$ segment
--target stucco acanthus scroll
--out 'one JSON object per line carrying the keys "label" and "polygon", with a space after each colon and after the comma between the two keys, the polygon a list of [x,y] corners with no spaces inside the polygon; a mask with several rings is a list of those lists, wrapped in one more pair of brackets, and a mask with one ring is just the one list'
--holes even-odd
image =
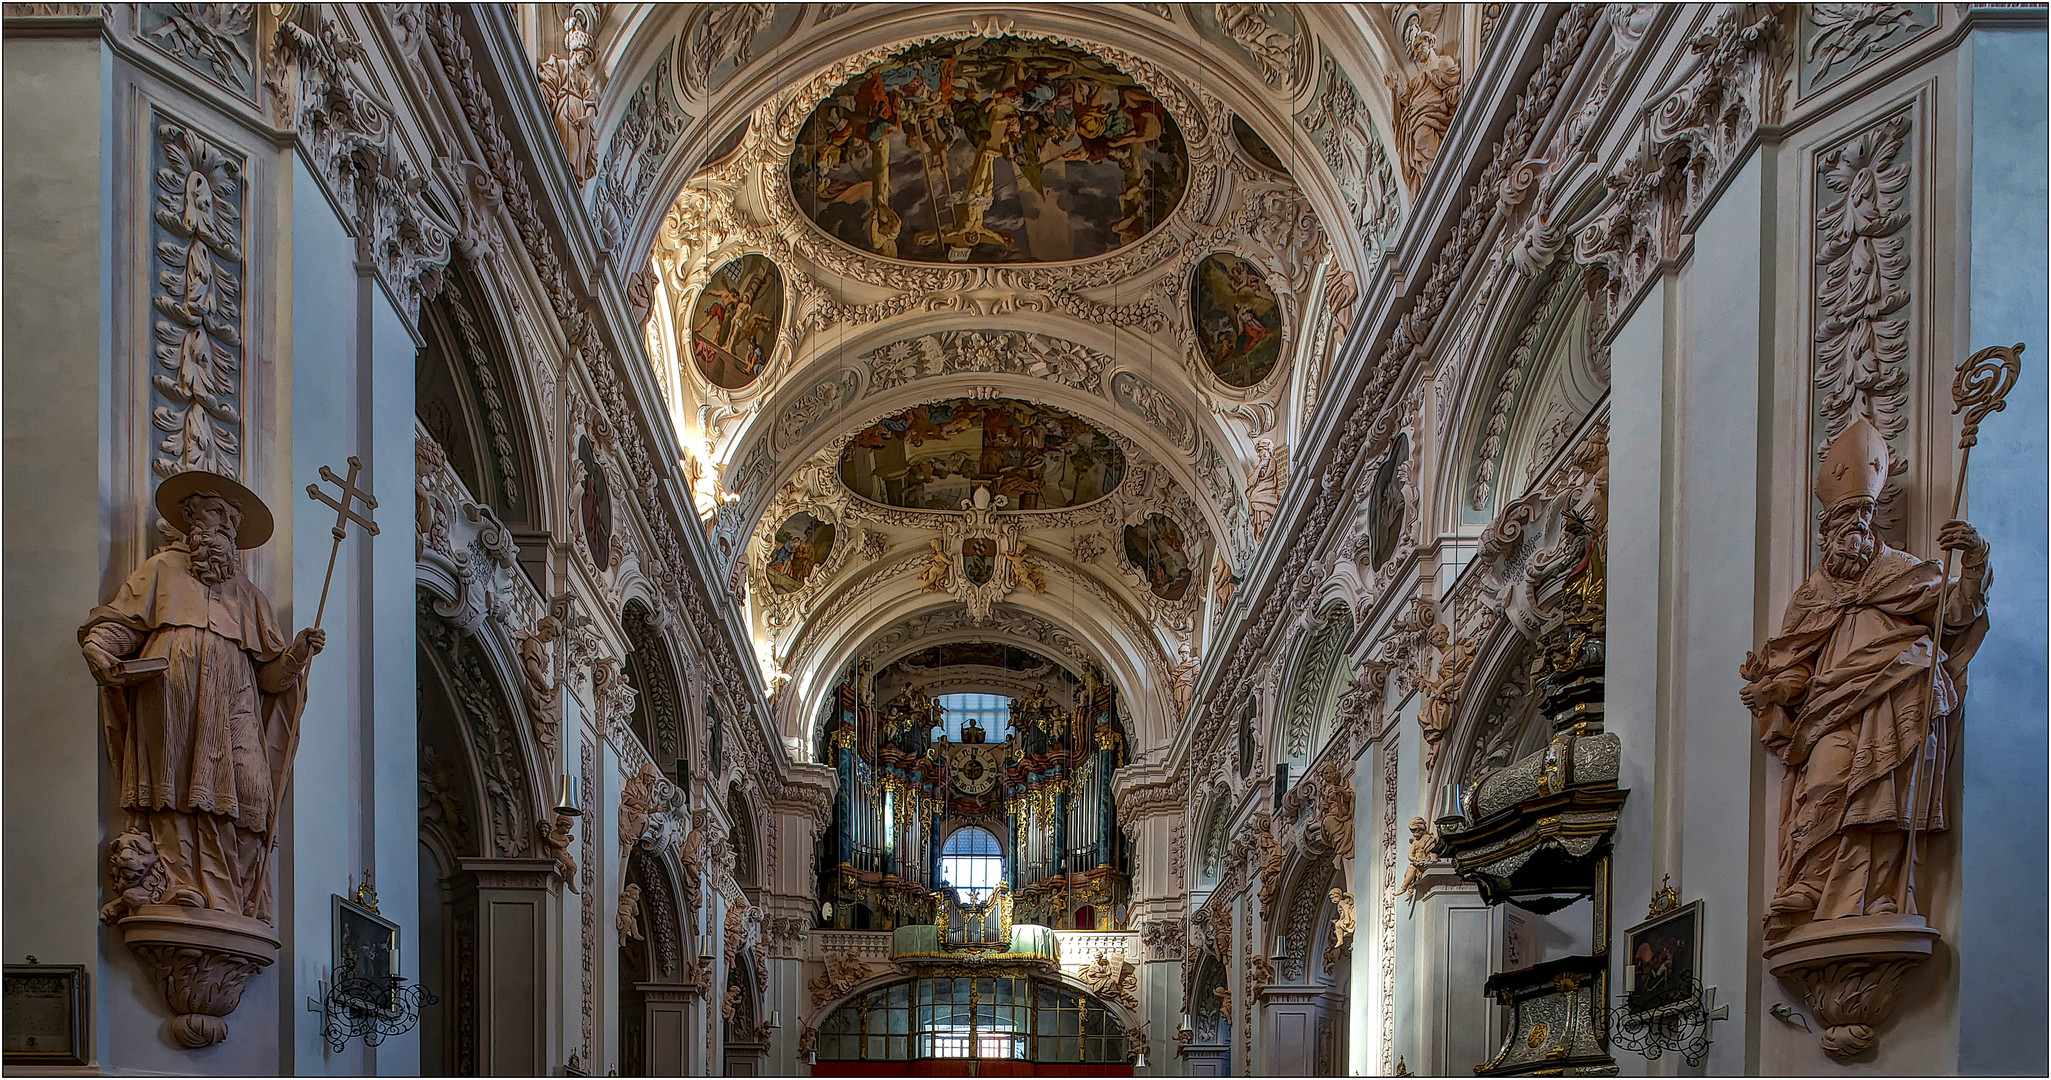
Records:
{"label": "stucco acanthus scroll", "polygon": [[[138,36],[183,63],[247,97],[255,94],[255,31],[258,5],[251,3],[162,3],[139,5]],[[67,5],[19,5],[23,7],[62,7]],[[96,9],[100,5],[69,5],[74,7]],[[9,17],[17,13],[10,7]]]}
{"label": "stucco acanthus scroll", "polygon": [[1576,232],[1576,259],[1599,268],[1608,316],[1613,319],[1638,292],[1657,266],[1678,252],[1682,223],[1696,210],[1754,132],[1761,126],[1778,123],[1785,107],[1793,53],[1779,14],[1735,7],[1722,13],[1712,27],[1689,43],[1696,60],[1679,84],[1647,113],[1637,150],[1605,179],[1610,195],[1601,209]]}
{"label": "stucco acanthus scroll", "polygon": [[683,84],[691,94],[700,95],[706,91],[715,68],[730,60],[736,67],[744,67],[753,60],[752,46],[754,39],[773,20],[774,6],[770,4],[722,4],[709,7],[703,18],[694,22],[686,35],[681,51],[684,61],[681,73]]}
{"label": "stucco acanthus scroll", "polygon": [[241,392],[244,361],[242,159],[185,125],[159,121],[153,143],[156,183],[154,248],[165,269],[152,277],[151,304],[158,317],[152,328],[156,339],[151,421],[163,438],[154,448],[150,467],[159,479],[194,469],[234,476],[241,474],[242,421]]}
{"label": "stucco acanthus scroll", "polygon": [[[1819,463],[1829,444],[1861,416],[1867,418],[1888,442],[1891,477],[1908,471],[1909,459],[1896,445],[1907,429],[1912,305],[1910,265],[1913,215],[1911,114],[1902,111],[1823,152],[1817,163],[1816,255],[1817,283],[1812,363],[1816,414],[1822,437],[1815,453]],[[1875,522],[1885,531],[1893,526],[1898,485],[1890,480],[1880,493]]]}
{"label": "stucco acanthus scroll", "polygon": [[315,8],[310,26],[280,19],[271,50],[281,69],[274,85],[279,122],[299,132],[321,177],[345,211],[359,223],[371,262],[401,305],[409,322],[417,320],[420,303],[440,291],[442,274],[451,259],[454,230],[426,202],[427,178],[394,148],[393,109],[372,90],[363,70],[368,57],[360,43],[340,20],[328,17]]}
{"label": "stucco acanthus scroll", "polygon": [[1395,173],[1391,167],[1385,146],[1354,86],[1328,50],[1321,57],[1320,88],[1312,109],[1299,115],[1299,122],[1309,134],[1320,137],[1325,163],[1337,182],[1352,213],[1351,225],[1369,260],[1381,255],[1394,232],[1401,213]]}

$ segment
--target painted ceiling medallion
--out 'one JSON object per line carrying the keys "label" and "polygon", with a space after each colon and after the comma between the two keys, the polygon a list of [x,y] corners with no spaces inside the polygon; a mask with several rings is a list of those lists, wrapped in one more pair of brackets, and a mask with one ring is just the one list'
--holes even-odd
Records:
{"label": "painted ceiling medallion", "polygon": [[1085,421],[1056,408],[1018,400],[957,398],[921,405],[882,420],[856,435],[841,455],[840,472],[844,483],[858,495],[883,504],[916,509],[958,509],[980,488],[1007,498],[1011,509],[1053,510],[1088,503],[1115,490],[1126,472],[1123,452],[1111,438]]}
{"label": "painted ceiling medallion", "polygon": [[1174,521],[1160,514],[1150,514],[1137,524],[1126,526],[1123,531],[1126,556],[1129,562],[1141,571],[1151,591],[1163,599],[1179,602],[1186,595],[1193,577],[1193,555],[1187,550],[1183,531]]}
{"label": "painted ceiling medallion", "polygon": [[781,593],[794,593],[800,590],[811,572],[827,559],[834,543],[835,525],[802,511],[793,515],[777,530],[766,568],[766,576],[771,587]]}
{"label": "painted ceiling medallion", "polygon": [[728,262],[715,271],[695,302],[691,313],[690,340],[692,357],[701,376],[714,385],[728,390],[747,387],[762,373],[774,351],[782,324],[784,292],[780,273],[774,263],[761,255],[749,254]]}
{"label": "painted ceiling medallion", "polygon": [[1279,360],[1282,341],[1281,311],[1275,295],[1265,282],[1265,272],[1255,264],[1234,254],[1219,252],[1204,259],[1193,278],[1191,311],[1206,366],[1223,382],[1237,388],[1250,388],[1265,379]]}
{"label": "painted ceiling medallion", "polygon": [[1235,114],[1232,119],[1232,131],[1242,150],[1256,163],[1284,175],[1289,175],[1289,170],[1274,149],[1239,115]]}
{"label": "painted ceiling medallion", "polygon": [[1060,45],[1005,36],[937,41],[908,49],[854,77],[819,104],[800,133],[789,171],[793,195],[800,210],[836,238],[870,254],[919,262],[1042,263],[1093,258],[1138,241],[1169,216],[1187,188],[1190,166],[1182,135],[1165,108],[1146,90],[1100,58]]}

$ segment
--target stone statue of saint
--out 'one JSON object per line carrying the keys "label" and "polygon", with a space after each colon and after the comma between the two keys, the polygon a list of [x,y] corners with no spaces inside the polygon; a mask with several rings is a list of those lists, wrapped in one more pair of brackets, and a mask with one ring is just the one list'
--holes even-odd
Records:
{"label": "stone statue of saint", "polygon": [[1943,567],[1889,546],[1877,536],[1873,514],[1888,471],[1888,447],[1876,427],[1861,418],[1843,432],[1826,453],[1815,488],[1822,505],[1822,566],[1791,597],[1780,633],[1744,662],[1742,698],[1756,718],[1760,740],[1784,763],[1777,885],[1765,917],[1765,937],[1773,942],[1809,922],[1857,916],[1915,914],[1912,897],[1905,894],[1907,832],[1946,829],[1946,768],[1959,732],[1965,668],[1987,627],[1988,545],[1965,521],[1950,521],[1937,533],[1940,547],[1962,552],[1961,573],[1947,594],[1940,647],[1932,642],[1932,625],[1943,582]]}
{"label": "stone statue of saint", "polygon": [[566,58],[551,56],[540,65],[537,74],[560,140],[568,156],[571,170],[578,183],[588,182],[598,171],[597,153],[600,93],[589,6],[576,3],[564,22]]}
{"label": "stone statue of saint", "polygon": [[1406,24],[1404,38],[1415,70],[1406,80],[1392,73],[1384,77],[1395,94],[1396,134],[1399,161],[1406,185],[1415,192],[1436,157],[1461,95],[1462,68],[1456,58],[1438,52],[1435,35],[1413,20]]}
{"label": "stone statue of saint", "polygon": [[272,535],[272,516],[259,497],[233,480],[207,472],[189,471],[165,479],[155,495],[159,514],[184,533],[184,539],[145,560],[110,602],[94,609],[79,634],[82,652],[102,690],[101,716],[119,804],[127,815],[127,830],[115,840],[138,862],[155,859],[165,878],[161,901],[273,922],[269,854],[277,815],[298,740],[307,666],[325,644],[321,629],[302,630],[288,645],[267,598],[243,573],[238,550],[261,546]]}

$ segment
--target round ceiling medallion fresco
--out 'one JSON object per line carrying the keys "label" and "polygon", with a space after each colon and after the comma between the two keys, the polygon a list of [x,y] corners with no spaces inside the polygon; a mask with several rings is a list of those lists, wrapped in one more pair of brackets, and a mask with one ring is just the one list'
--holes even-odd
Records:
{"label": "round ceiling medallion fresco", "polygon": [[937,41],[907,49],[852,78],[818,105],[801,130],[789,172],[798,209],[839,240],[871,254],[920,262],[1031,263],[1088,259],[1137,241],[1166,219],[1186,190],[1190,168],[1181,132],[1164,107],[1144,88],[1100,58],[1062,45],[1005,36]]}
{"label": "round ceiling medallion fresco", "polygon": [[1273,370],[1281,353],[1282,327],[1280,307],[1259,266],[1237,255],[1221,252],[1210,255],[1199,264],[1192,285],[1192,312],[1204,362],[1221,381],[1236,388],[1248,388],[1260,382]]}
{"label": "round ceiling medallion fresco", "polygon": [[855,436],[843,452],[839,468],[844,483],[857,494],[882,504],[917,509],[958,509],[980,487],[1009,498],[1008,509],[1041,510],[1080,505],[1112,492],[1126,471],[1123,452],[1112,439],[1086,421],[1054,408],[1020,400],[957,398],[914,407],[876,423]]}
{"label": "round ceiling medallion fresco", "polygon": [[777,265],[761,255],[747,254],[716,269],[694,303],[690,320],[691,354],[699,372],[709,382],[724,389],[740,389],[752,383],[766,367],[775,348],[782,323],[784,291]]}
{"label": "round ceiling medallion fresco", "polygon": [[826,560],[833,546],[836,526],[802,511],[791,516],[776,532],[766,568],[766,576],[771,587],[781,593],[799,592],[811,572]]}
{"label": "round ceiling medallion fresco", "polygon": [[1145,576],[1150,590],[1162,599],[1177,601],[1183,599],[1193,578],[1192,559],[1186,548],[1183,532],[1173,520],[1157,513],[1147,515],[1140,523],[1124,527],[1123,534],[1127,560]]}

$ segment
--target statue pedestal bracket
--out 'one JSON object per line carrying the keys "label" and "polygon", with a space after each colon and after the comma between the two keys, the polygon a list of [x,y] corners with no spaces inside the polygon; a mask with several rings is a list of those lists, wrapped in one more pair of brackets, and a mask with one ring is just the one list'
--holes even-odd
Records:
{"label": "statue pedestal bracket", "polygon": [[177,1014],[171,1022],[171,1034],[179,1044],[191,1050],[220,1043],[229,1032],[224,1018],[236,1010],[250,977],[276,962],[280,944],[273,927],[259,920],[223,911],[172,905],[143,905],[117,924],[125,943],[154,969],[170,1008]]}
{"label": "statue pedestal bracket", "polygon": [[1904,974],[1928,958],[1940,934],[1918,915],[1864,915],[1813,922],[1793,930],[1783,939],[1767,946],[1763,955],[1772,974],[1800,992],[1805,1002],[1824,1026],[1820,1045],[1835,1058],[1848,1058],[1873,1047],[1877,1028],[1891,1016]]}

